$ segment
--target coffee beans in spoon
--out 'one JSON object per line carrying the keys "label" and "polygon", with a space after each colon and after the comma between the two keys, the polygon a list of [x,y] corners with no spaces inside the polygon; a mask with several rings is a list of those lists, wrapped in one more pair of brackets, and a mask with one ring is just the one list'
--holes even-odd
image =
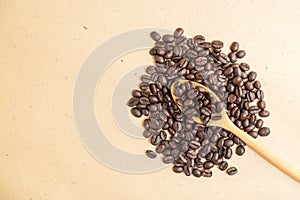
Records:
{"label": "coffee beans in spoon", "polygon": [[[196,177],[211,177],[215,166],[222,171],[226,171],[229,175],[235,175],[238,171],[236,167],[230,166],[229,161],[234,153],[239,156],[245,155],[246,144],[239,138],[230,132],[219,127],[210,127],[208,123],[212,120],[220,118],[220,111],[225,107],[228,111],[228,116],[234,124],[254,138],[267,136],[271,133],[269,128],[265,126],[263,119],[270,115],[264,97],[264,93],[256,72],[251,69],[250,65],[239,60],[246,56],[246,52],[235,40],[230,46],[229,52],[223,53],[224,43],[219,40],[207,41],[203,35],[196,35],[191,38],[185,37],[183,28],[177,28],[173,34],[162,35],[154,31],[149,34],[154,41],[154,45],[148,53],[153,57],[154,64],[146,68],[145,74],[141,76],[141,81],[138,88],[133,90],[127,104],[130,108],[130,113],[134,116],[142,119],[144,129],[143,136],[148,138],[154,149],[145,151],[148,157],[154,159],[160,154],[164,163],[173,165],[173,172]],[[208,94],[188,82],[176,85],[174,93],[178,98],[176,103],[172,97],[170,88],[173,82],[178,80],[188,80],[197,82],[211,89],[219,98],[222,102],[217,102]],[[193,120],[193,116],[198,116],[204,123],[199,125]]]}

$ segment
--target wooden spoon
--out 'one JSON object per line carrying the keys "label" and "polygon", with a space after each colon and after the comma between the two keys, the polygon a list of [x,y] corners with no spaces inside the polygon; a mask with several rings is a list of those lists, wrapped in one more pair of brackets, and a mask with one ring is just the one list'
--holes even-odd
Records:
{"label": "wooden spoon", "polygon": [[[222,109],[221,114],[222,118],[219,120],[211,120],[209,126],[215,126],[223,128],[231,132],[235,135],[241,139],[253,150],[266,160],[283,172],[295,180],[300,183],[300,172],[294,167],[289,163],[261,144],[245,132],[237,127],[229,118],[227,114],[227,109]],[[178,83],[184,83],[188,82],[193,83],[195,87],[200,87],[206,92],[211,94],[217,101],[220,101],[216,94],[206,87],[196,82],[191,81],[187,80],[179,80],[174,82],[171,86],[171,91],[172,97],[180,109],[182,109],[177,103],[178,96],[174,95],[175,85]],[[203,124],[202,120],[198,117],[194,117],[195,122]]]}

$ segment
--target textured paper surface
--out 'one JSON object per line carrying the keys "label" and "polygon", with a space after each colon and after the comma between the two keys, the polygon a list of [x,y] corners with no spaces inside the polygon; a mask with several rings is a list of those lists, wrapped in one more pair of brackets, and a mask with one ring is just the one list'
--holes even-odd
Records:
{"label": "textured paper surface", "polygon": [[[189,1],[184,4],[180,1],[98,1],[93,3],[84,1],[11,1],[1,0],[0,5],[0,104],[1,112],[0,166],[0,199],[16,200],[23,199],[146,199],[225,199],[249,199],[266,200],[298,199],[300,195],[300,185],[270,165],[248,148],[244,157],[235,157],[229,162],[239,168],[238,176],[230,177],[216,169],[212,179],[200,179],[174,174],[169,167],[154,173],[135,175],[118,172],[102,165],[93,158],[82,145],[75,128],[72,107],[72,98],[75,81],[81,65],[93,49],[109,38],[122,32],[145,27],[163,28],[173,30],[179,26],[183,27],[187,35],[202,34],[209,40],[219,39],[225,42],[225,50],[233,40],[240,42],[240,47],[248,52],[244,61],[248,62],[258,75],[264,89],[268,108],[271,112],[271,116],[266,122],[271,128],[272,132],[270,136],[259,141],[280,154],[296,166],[300,167],[299,124],[300,107],[298,102],[300,78],[300,40],[299,17],[300,2],[294,1]],[[151,147],[146,141],[136,140],[112,131],[106,136],[119,147],[131,152],[140,152],[147,148]],[[142,56],[135,62],[136,57],[130,55],[114,62],[112,68],[130,68],[132,64],[143,64]],[[101,102],[96,100],[97,117],[110,111],[103,106],[111,100]],[[108,71],[103,78],[109,80],[108,75],[117,79],[118,72],[111,73]],[[114,131],[116,127],[107,127]],[[113,86],[105,85],[106,89]],[[97,93],[96,98],[102,96]]]}

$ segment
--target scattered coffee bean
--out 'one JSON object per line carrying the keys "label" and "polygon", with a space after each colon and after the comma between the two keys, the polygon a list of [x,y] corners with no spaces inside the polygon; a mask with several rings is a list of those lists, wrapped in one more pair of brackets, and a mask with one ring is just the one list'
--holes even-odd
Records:
{"label": "scattered coffee bean", "polygon": [[231,167],[227,169],[227,174],[231,176],[236,174],[238,171],[236,167]]}
{"label": "scattered coffee bean", "polygon": [[150,158],[156,158],[156,156],[157,156],[155,152],[151,150],[146,150],[146,155]]}
{"label": "scattered coffee bean", "polygon": [[[246,144],[232,133],[221,128],[208,126],[211,121],[221,119],[221,112],[223,108],[227,109],[229,118],[236,126],[245,131],[254,138],[261,136],[266,136],[270,134],[270,129],[264,126],[264,121],[258,117],[268,117],[270,112],[266,110],[266,104],[264,100],[264,93],[261,88],[261,84],[257,79],[257,73],[251,70],[248,63],[236,63],[247,54],[244,50],[239,50],[239,43],[233,42],[230,46],[230,50],[228,54],[221,51],[224,45],[222,41],[216,40],[207,43],[203,35],[197,35],[193,38],[187,38],[183,36],[184,30],[178,27],[173,34],[161,35],[154,31],[150,33],[150,37],[155,41],[154,47],[148,52],[154,58],[154,66],[146,67],[146,74],[141,76],[141,82],[138,89],[133,90],[127,103],[133,116],[138,117],[144,116],[143,123],[145,130],[143,134],[155,148],[155,152],[151,150],[146,150],[146,155],[151,158],[156,157],[156,153],[163,155],[163,162],[167,164],[173,163],[173,172],[182,173],[188,176],[192,174],[196,177],[212,177],[211,167],[217,166],[222,171],[227,169],[227,173],[231,175],[238,173],[235,167],[228,168],[228,161],[232,156],[234,148],[236,154],[240,156],[244,154]],[[174,94],[178,99],[176,103],[172,97],[171,87],[172,83],[179,79],[195,81],[208,87],[218,96],[222,102],[218,102],[203,90],[196,88],[190,83],[175,85]],[[192,119],[196,116],[200,118],[204,124],[198,124]]]}

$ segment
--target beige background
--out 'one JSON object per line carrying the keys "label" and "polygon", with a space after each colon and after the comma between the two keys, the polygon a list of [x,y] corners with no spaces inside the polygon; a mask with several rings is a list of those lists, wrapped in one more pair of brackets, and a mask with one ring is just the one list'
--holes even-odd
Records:
{"label": "beige background", "polygon": [[[192,35],[198,33],[205,35],[208,40],[222,39],[227,45],[236,39],[248,53],[245,59],[258,73],[267,97],[268,107],[272,115],[267,122],[271,127],[273,133],[261,141],[300,168],[299,124],[300,106],[298,102],[300,78],[300,46],[299,1],[254,1],[189,1],[183,4],[179,1],[139,1],[135,0],[125,1],[98,1],[94,3],[87,1],[61,1],[57,0],[47,1],[0,0],[0,6],[0,121],[0,199],[18,200],[23,199],[146,199],[203,199],[228,199],[300,199],[300,185],[283,174],[248,149],[244,157],[232,159],[231,164],[238,166],[239,172],[237,176],[230,177],[216,170],[212,179],[199,179],[173,174],[169,168],[153,173],[141,175],[124,174],[110,169],[102,165],[89,155],[81,143],[76,131],[72,111],[72,95],[76,77],[81,65],[93,49],[102,42],[119,33],[138,28],[151,27],[174,29],[181,25],[187,34]],[[121,147],[133,152],[141,152],[144,148],[142,144],[149,145],[123,135],[119,137],[113,134],[108,137]],[[121,65],[118,61],[115,66],[127,67],[132,65],[130,55]],[[100,103],[96,110],[102,109]]]}

